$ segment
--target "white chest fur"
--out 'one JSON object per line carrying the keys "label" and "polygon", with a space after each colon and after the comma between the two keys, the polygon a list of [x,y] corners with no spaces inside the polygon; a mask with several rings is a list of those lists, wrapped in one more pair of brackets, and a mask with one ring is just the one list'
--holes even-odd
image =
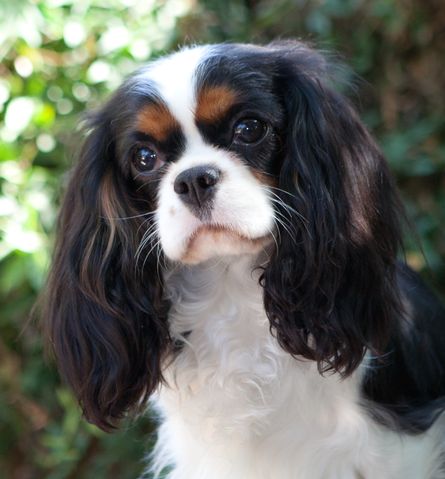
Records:
{"label": "white chest fur", "polygon": [[166,371],[167,386],[163,386],[155,401],[163,419],[153,461],[158,472],[169,464],[174,466],[169,479],[422,479],[443,478],[437,466],[440,453],[435,432],[413,437],[399,435],[375,424],[360,405],[360,370],[342,382],[338,375],[320,376],[314,363],[293,358],[281,349],[269,329],[269,324],[262,305],[262,294],[256,272],[252,273],[249,258],[238,258],[232,263],[215,263],[183,270],[170,278],[172,300],[174,305],[170,318],[173,338],[183,338],[184,348]]}

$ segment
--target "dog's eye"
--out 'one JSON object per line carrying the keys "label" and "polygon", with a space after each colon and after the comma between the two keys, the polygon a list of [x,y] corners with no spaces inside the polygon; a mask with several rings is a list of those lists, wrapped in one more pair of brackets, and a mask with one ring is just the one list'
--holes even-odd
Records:
{"label": "dog's eye", "polygon": [[140,146],[135,148],[133,152],[132,159],[134,165],[136,169],[142,172],[152,170],[158,166],[158,155],[156,151],[146,146]]}
{"label": "dog's eye", "polygon": [[259,141],[264,137],[267,129],[266,123],[254,118],[243,118],[237,122],[234,126],[234,133],[233,140],[238,143],[251,144],[257,143]]}

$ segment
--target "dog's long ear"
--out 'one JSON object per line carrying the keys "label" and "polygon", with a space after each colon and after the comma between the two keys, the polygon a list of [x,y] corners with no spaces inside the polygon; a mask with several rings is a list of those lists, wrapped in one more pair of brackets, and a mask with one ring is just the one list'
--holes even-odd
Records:
{"label": "dog's long ear", "polygon": [[161,379],[160,363],[168,343],[168,331],[155,255],[149,252],[151,244],[147,241],[147,249],[140,256],[144,261],[143,270],[134,263],[142,233],[150,228],[150,215],[140,216],[150,211],[148,204],[143,211],[135,205],[129,179],[124,177],[117,163],[113,124],[119,114],[118,100],[114,97],[105,108],[94,116],[89,126],[89,133],[81,151],[78,163],[72,174],[63,202],[59,218],[55,256],[49,278],[44,319],[50,346],[55,354],[61,374],[74,390],[88,420],[105,429],[110,429],[129,410],[140,405],[156,387]]}
{"label": "dog's long ear", "polygon": [[285,228],[278,224],[280,243],[274,257],[264,272],[263,279],[266,310],[282,347],[289,352],[318,362],[320,371],[330,369],[349,375],[361,361],[367,347],[375,351],[384,347],[391,324],[398,307],[398,297],[395,282],[396,255],[400,245],[399,220],[402,214],[399,200],[384,158],[348,100],[330,86],[327,63],[323,56],[301,44],[275,48],[278,59],[277,90],[282,97],[287,116],[286,147],[276,193],[281,197],[282,205],[277,215],[289,223]]}

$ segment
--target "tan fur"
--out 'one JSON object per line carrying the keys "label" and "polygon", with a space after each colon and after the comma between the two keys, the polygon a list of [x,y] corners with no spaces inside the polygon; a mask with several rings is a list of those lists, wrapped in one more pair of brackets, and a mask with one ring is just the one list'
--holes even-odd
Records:
{"label": "tan fur", "polygon": [[197,105],[195,114],[196,120],[208,123],[217,121],[223,117],[236,102],[237,94],[227,86],[214,86],[216,87],[207,88],[201,91],[198,96]]}
{"label": "tan fur", "polygon": [[151,104],[145,107],[137,114],[136,129],[149,135],[158,141],[162,141],[166,140],[172,131],[179,128],[177,121],[172,115],[168,108],[160,104]]}

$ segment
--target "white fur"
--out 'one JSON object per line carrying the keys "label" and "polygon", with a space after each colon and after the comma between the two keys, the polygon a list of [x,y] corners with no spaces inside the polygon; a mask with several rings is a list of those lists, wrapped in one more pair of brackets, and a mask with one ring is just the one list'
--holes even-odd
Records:
{"label": "white fur", "polygon": [[[225,226],[230,229],[238,232],[244,236],[253,239],[264,236],[272,231],[274,214],[272,205],[269,199],[267,191],[245,166],[231,157],[227,152],[218,150],[212,146],[206,145],[201,140],[189,144],[182,158],[171,166],[160,185],[159,198],[159,205],[156,216],[161,243],[164,251],[172,260],[180,260],[186,251],[189,239],[199,228],[206,224]],[[179,173],[193,166],[209,163],[219,168],[222,173],[222,179],[219,184],[215,195],[211,218],[201,220],[194,216],[183,203],[173,189],[174,180]],[[201,249],[201,254],[206,253]]]}
{"label": "white fur", "polygon": [[245,256],[211,262],[176,272],[168,281],[174,306],[170,318],[173,337],[185,341],[184,349],[166,371],[167,386],[163,386],[155,402],[162,418],[154,460],[154,469],[159,472],[168,465],[175,465],[167,479],[432,479],[445,478],[439,466],[444,447],[439,447],[439,426],[420,436],[400,435],[374,423],[360,405],[359,389],[362,370],[358,370],[351,378],[341,381],[338,375],[321,376],[313,362],[294,359],[283,351],[269,331],[269,325],[262,306],[262,294],[256,275],[252,274],[252,256]]}
{"label": "white fur", "polygon": [[[166,281],[173,307],[169,318],[172,337],[184,342],[183,348],[172,364],[166,365],[167,384],[162,387],[154,402],[161,418],[158,442],[152,459],[154,472],[160,473],[167,466],[174,466],[167,479],[445,479],[445,474],[440,468],[442,451],[439,422],[427,433],[416,436],[400,435],[375,423],[361,405],[360,384],[365,365],[343,382],[337,374],[321,377],[314,363],[293,358],[282,350],[270,331],[262,300],[262,291],[252,267],[262,260],[255,254],[243,254],[234,246],[232,256],[216,251],[219,246],[204,237],[202,244],[203,259],[219,256],[213,260],[194,266],[178,266]],[[274,219],[271,199],[266,189],[240,161],[229,153],[204,143],[194,123],[195,95],[194,73],[197,67],[213,51],[208,46],[183,51],[156,62],[141,74],[156,82],[158,90],[183,129],[187,142],[185,153],[168,171],[161,182],[156,217],[162,247],[170,259],[180,260],[185,253],[189,240],[203,224],[182,203],[173,190],[174,178],[185,169],[202,164],[213,164],[223,172],[209,223],[225,227],[249,238],[257,238],[272,231]]]}

